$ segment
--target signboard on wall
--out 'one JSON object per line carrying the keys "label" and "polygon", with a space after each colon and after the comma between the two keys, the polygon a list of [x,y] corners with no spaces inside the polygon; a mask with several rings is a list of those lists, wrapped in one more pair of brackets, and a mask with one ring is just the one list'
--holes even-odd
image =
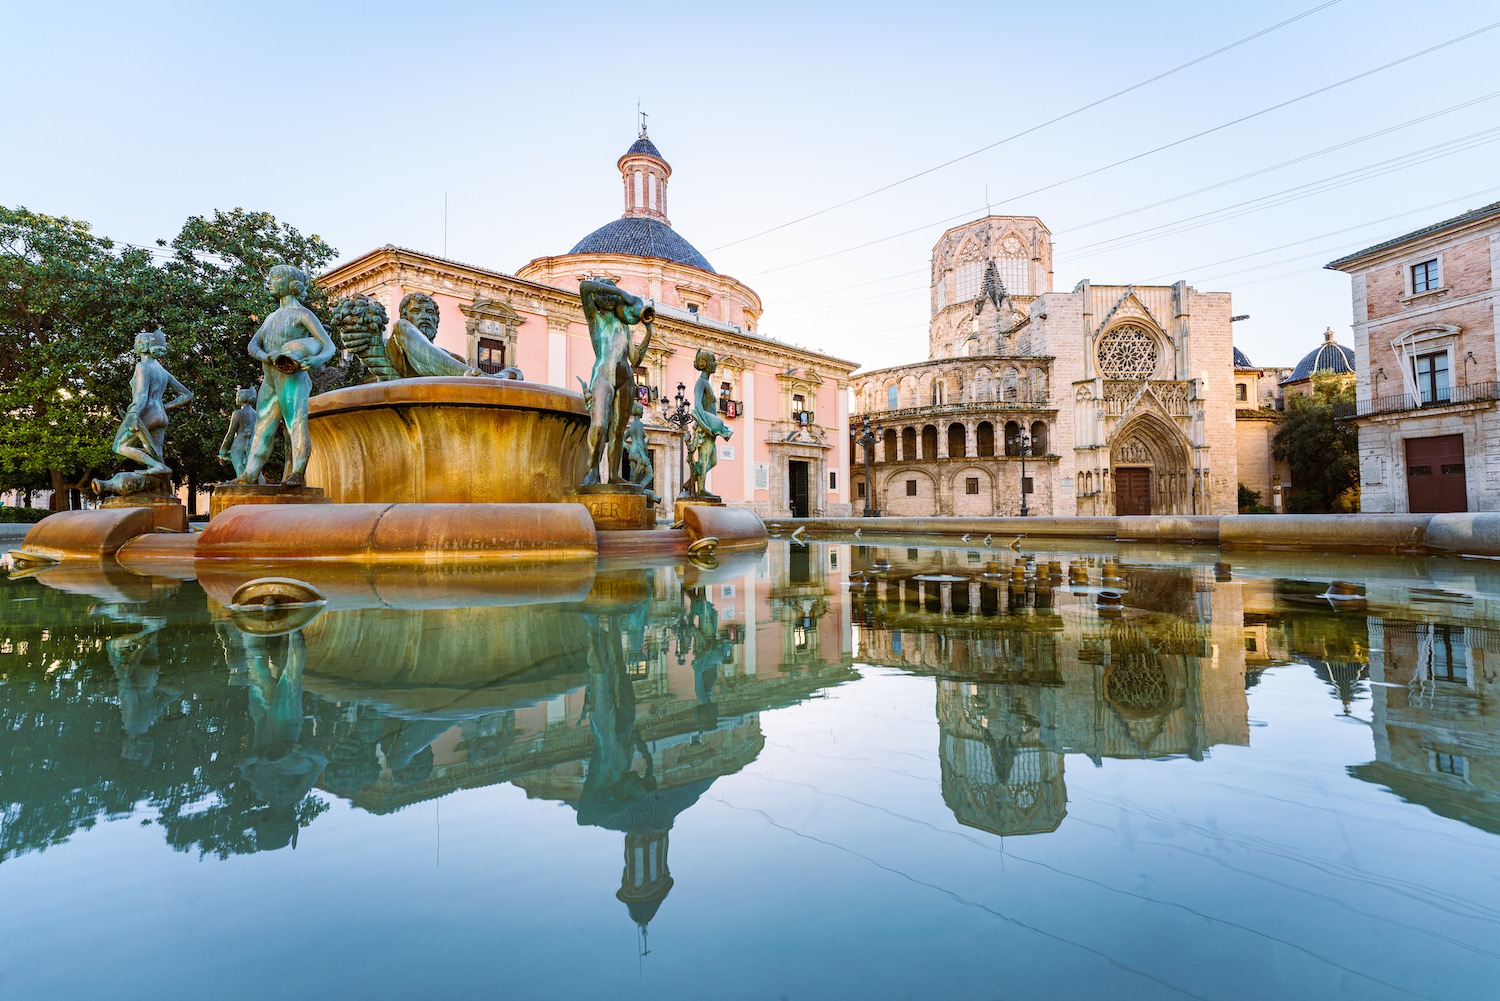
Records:
{"label": "signboard on wall", "polygon": [[769,468],[767,463],[756,463],[754,466],[754,485],[756,490],[769,490]]}
{"label": "signboard on wall", "polygon": [[735,447],[727,444],[720,447],[720,455],[723,460],[728,461],[733,461],[736,456]]}

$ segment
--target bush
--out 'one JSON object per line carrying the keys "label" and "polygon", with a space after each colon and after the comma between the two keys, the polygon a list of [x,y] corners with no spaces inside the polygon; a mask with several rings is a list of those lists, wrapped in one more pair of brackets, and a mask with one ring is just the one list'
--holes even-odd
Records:
{"label": "bush", "polygon": [[1261,494],[1257,491],[1253,491],[1241,482],[1238,487],[1238,509],[1240,513],[1255,514],[1273,513],[1273,508],[1260,502]]}
{"label": "bush", "polygon": [[29,524],[37,522],[55,512],[46,509],[23,507],[0,506],[0,524]]}

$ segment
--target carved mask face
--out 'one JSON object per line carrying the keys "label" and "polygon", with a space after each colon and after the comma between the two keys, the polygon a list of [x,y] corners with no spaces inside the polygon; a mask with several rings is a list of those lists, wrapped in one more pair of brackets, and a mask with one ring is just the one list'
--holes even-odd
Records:
{"label": "carved mask face", "polygon": [[434,338],[437,332],[439,323],[439,310],[434,300],[424,295],[418,295],[411,298],[402,311],[402,318],[413,324],[430,340]]}

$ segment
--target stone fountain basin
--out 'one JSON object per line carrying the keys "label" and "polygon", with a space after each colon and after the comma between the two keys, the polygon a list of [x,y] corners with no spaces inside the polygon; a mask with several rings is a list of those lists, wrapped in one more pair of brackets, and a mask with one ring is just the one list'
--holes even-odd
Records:
{"label": "stone fountain basin", "polygon": [[580,394],[537,383],[474,377],[437,377],[400,380],[350,387],[318,395],[309,402],[309,428],[313,446],[306,482],[324,489],[335,504],[378,503],[553,503],[566,501],[586,473],[588,417]]}

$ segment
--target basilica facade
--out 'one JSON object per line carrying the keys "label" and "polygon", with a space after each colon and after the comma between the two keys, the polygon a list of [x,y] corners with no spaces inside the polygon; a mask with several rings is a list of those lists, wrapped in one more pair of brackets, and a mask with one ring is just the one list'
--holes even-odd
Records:
{"label": "basilica facade", "polygon": [[1237,504],[1235,373],[1229,293],[1202,293],[1183,282],[1167,286],[1101,285],[1085,280],[1066,293],[1052,290],[1052,235],[1039,218],[1029,216],[990,216],[947,230],[933,248],[928,360],[855,374],[851,381],[856,436],[867,419],[875,441],[870,482],[856,469],[854,503],[890,515],[1020,515],[1091,515],[1233,514]]}

